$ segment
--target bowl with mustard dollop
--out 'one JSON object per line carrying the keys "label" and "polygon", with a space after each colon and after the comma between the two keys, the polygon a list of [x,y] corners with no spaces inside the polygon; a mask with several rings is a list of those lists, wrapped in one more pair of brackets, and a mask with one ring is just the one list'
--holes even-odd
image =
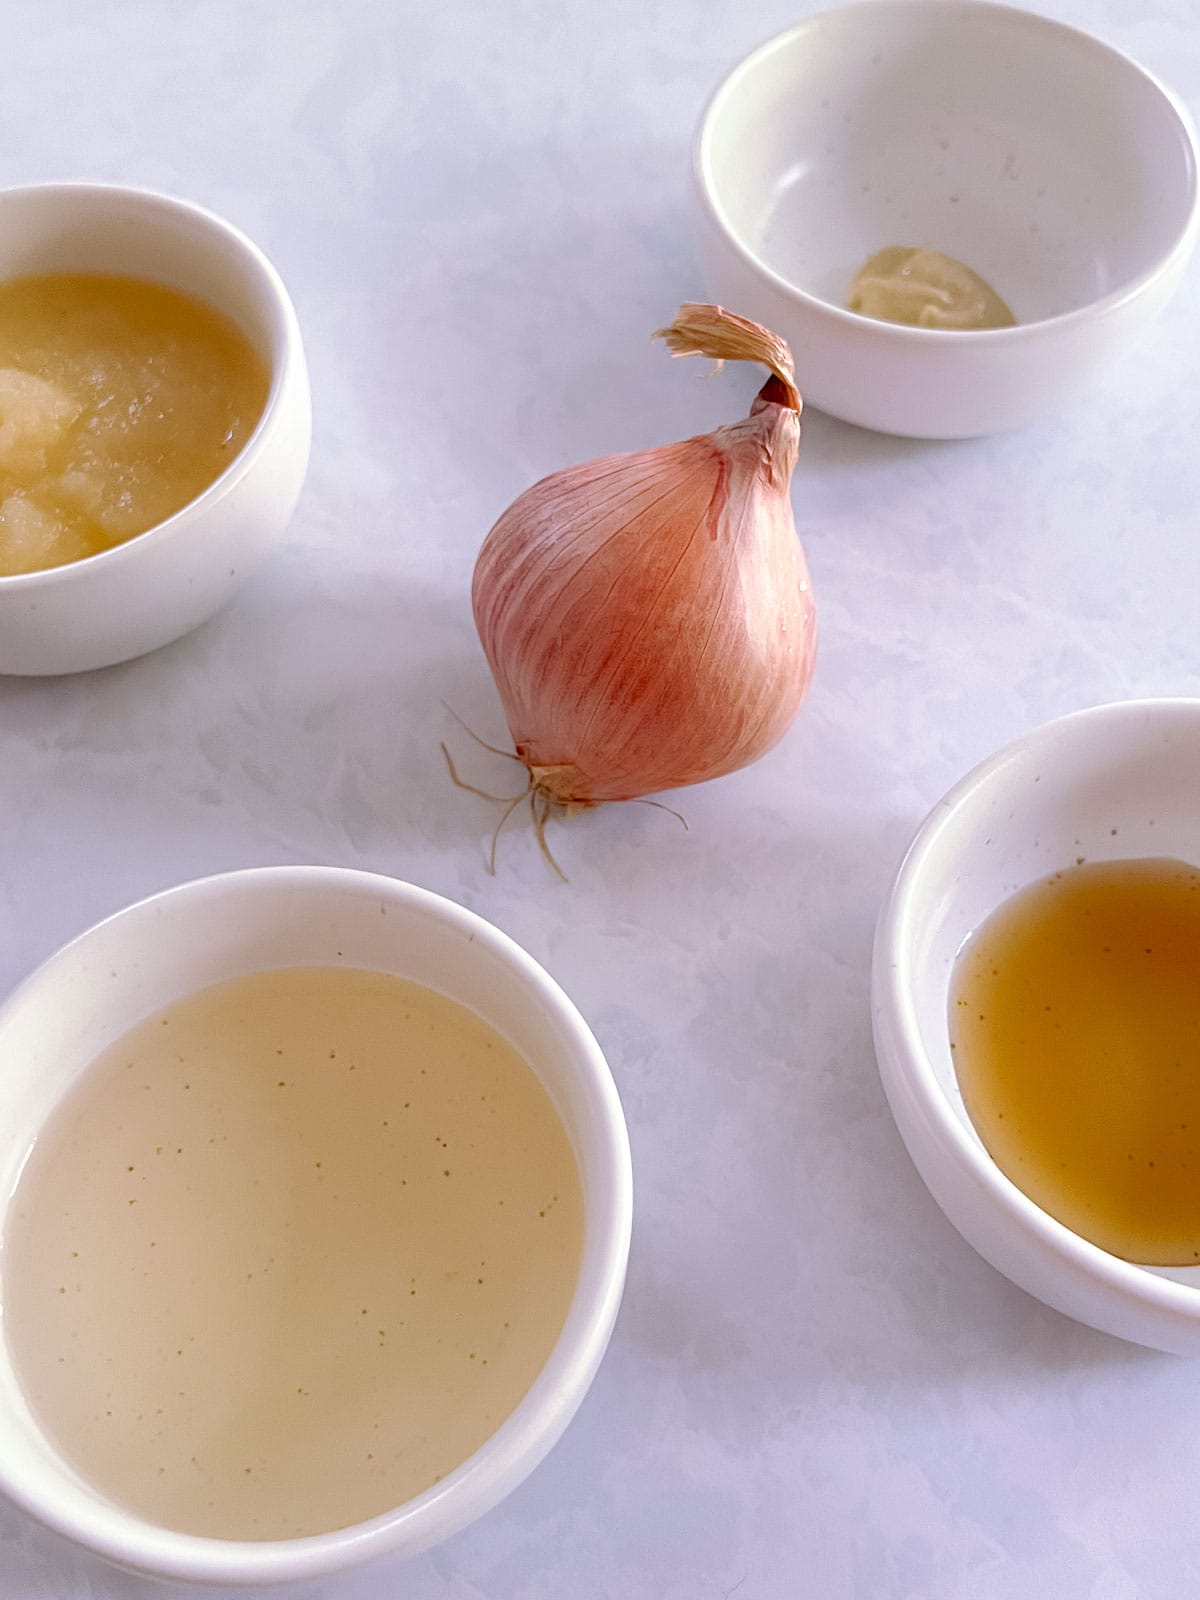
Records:
{"label": "bowl with mustard dollop", "polygon": [[282,537],[295,508],[307,466],[311,429],[310,389],[296,314],[280,276],[260,249],[237,228],[197,205],[162,194],[110,185],[61,183],[0,190],[0,674],[39,675],[91,670],[140,656],[205,622],[249,578]]}
{"label": "bowl with mustard dollop", "polygon": [[692,166],[703,269],[711,296],[772,327],[793,345],[801,388],[808,403],[838,418],[887,433],[922,438],[966,438],[1019,427],[1069,401],[1162,310],[1177,286],[1195,242],[1198,223],[1197,136],[1188,113],[1172,92],[1131,58],[1096,37],[1048,18],[985,0],[862,0],[812,17],[763,44],[727,74],[701,115]]}

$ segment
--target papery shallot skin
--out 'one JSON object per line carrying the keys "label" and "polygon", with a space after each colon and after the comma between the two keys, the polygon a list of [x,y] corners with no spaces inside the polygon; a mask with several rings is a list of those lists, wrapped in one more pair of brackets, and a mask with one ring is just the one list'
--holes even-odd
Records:
{"label": "papery shallot skin", "polygon": [[517,755],[527,764],[535,786],[555,801],[574,806],[636,798],[721,776],[750,763],[774,746],[793,722],[811,681],[816,651],[816,615],[805,558],[795,531],[789,488],[801,436],[798,412],[777,377],[770,377],[744,420],[672,445],[591,462],[548,476],[521,495],[492,528],[476,562],[472,598],[478,632],[500,694]]}

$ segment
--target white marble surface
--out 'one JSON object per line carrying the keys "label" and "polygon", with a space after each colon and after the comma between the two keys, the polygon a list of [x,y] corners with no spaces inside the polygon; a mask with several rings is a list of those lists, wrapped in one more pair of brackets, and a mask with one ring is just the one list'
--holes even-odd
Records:
{"label": "white marble surface", "polygon": [[[877,902],[914,826],[952,780],[995,746],[1056,713],[1137,694],[1198,693],[1200,281],[1195,270],[1158,328],[1075,409],[1019,436],[952,445],[905,444],[808,414],[793,498],[821,609],[822,649],[814,689],[793,734],[755,769],[679,796],[690,831],[648,807],[612,807],[555,830],[569,886],[549,875],[526,830],[504,836],[494,879],[485,870],[493,810],[448,785],[437,743],[448,736],[483,782],[504,768],[466,747],[441,702],[496,740],[505,729],[468,610],[472,561],[491,520],[532,479],[570,461],[683,436],[743,413],[756,382],[745,370],[707,386],[645,338],[699,284],[685,190],[690,131],[709,88],[744,50],[812,8],[812,0],[372,3],[7,1],[0,115],[0,183],[79,176],[144,183],[206,202],[249,230],[273,256],[294,293],[311,357],[316,419],[312,469],[288,547],[228,611],[189,639],[135,664],[71,681],[0,681],[0,987],[103,914],[186,877],[257,862],[337,862],[401,875],[457,898],[515,935],[575,997],[608,1052],[631,1125],[638,1203],[627,1294],[612,1348],[587,1403],[550,1460],[486,1520],[429,1556],[299,1588],[306,1600],[931,1600],[1128,1600],[1193,1593],[1200,1571],[1193,1525],[1200,1423],[1196,1368],[1081,1329],[1027,1298],[975,1257],[928,1199],[896,1136],[875,1074],[868,1020],[868,953]],[[1104,34],[1198,99],[1200,40],[1193,0],[1053,0],[1048,10]],[[152,1593],[0,1509],[0,1600],[109,1600]]]}

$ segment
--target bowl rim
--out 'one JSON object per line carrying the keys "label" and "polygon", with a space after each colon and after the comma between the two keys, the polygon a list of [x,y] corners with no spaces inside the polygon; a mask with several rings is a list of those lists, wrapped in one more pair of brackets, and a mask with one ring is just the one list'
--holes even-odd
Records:
{"label": "bowl rim", "polygon": [[[1200,227],[1200,134],[1184,101],[1168,85],[1128,53],[1087,30],[1000,0],[972,0],[968,9],[960,0],[850,0],[844,4],[827,7],[763,41],[733,65],[712,91],[701,112],[692,140],[691,169],[693,188],[708,219],[744,265],[767,286],[810,314],[825,317],[850,333],[868,333],[902,350],[1013,346],[1096,319],[1140,298],[1194,246]],[[941,329],[918,327],[865,316],[805,290],[767,264],[732,225],[712,173],[716,120],[760,63],[836,16],[873,10],[915,14],[921,11],[961,17],[969,11],[1007,17],[1012,23],[1066,39],[1104,55],[1151,86],[1177,120],[1187,157],[1188,205],[1171,243],[1151,265],[1099,298],[1048,317],[987,329]]]}
{"label": "bowl rim", "polygon": [[[578,1280],[562,1329],[545,1363],[516,1407],[473,1455],[425,1492],[365,1521],[301,1538],[253,1541],[214,1538],[169,1530],[109,1502],[89,1484],[96,1508],[83,1518],[28,1493],[20,1479],[0,1475],[0,1494],[39,1522],[118,1567],[155,1579],[235,1586],[294,1581],[330,1575],[383,1555],[414,1556],[474,1523],[523,1481],[560,1439],[588,1392],[609,1342],[623,1293],[632,1228],[632,1166],[627,1126],[612,1072],[591,1029],[568,995],[541,964],[498,926],[441,894],[384,874],[339,866],[295,865],[242,868],[194,879],[146,896],[97,921],[54,951],[0,1000],[0,1029],[8,1013],[79,955],[82,947],[121,921],[153,918],[181,903],[295,889],[353,894],[431,916],[516,971],[534,1005],[553,1014],[568,1038],[571,1067],[586,1092],[596,1172],[602,1177],[598,1202],[587,1208]],[[49,1435],[43,1435],[55,1456],[64,1461]]]}
{"label": "bowl rim", "polygon": [[880,1072],[889,1101],[901,1097],[898,1122],[908,1113],[918,1118],[939,1152],[994,1212],[1004,1214],[1038,1255],[1058,1275],[1086,1281],[1103,1292],[1111,1304],[1157,1314],[1165,1324],[1200,1324],[1200,1287],[1163,1277],[1146,1267],[1118,1258],[1071,1230],[1032,1201],[999,1168],[956,1113],[939,1084],[923,1042],[913,997],[903,978],[912,925],[924,915],[920,877],[952,819],[1012,765],[1044,751],[1049,761],[1063,733],[1092,724],[1107,727],[1163,719],[1190,728],[1200,744],[1200,697],[1164,696],[1103,703],[1059,716],[1010,741],[979,762],[945,793],[923,819],[902,859],[880,909],[873,944],[871,986],[872,1018],[886,1048],[878,1050]]}
{"label": "bowl rim", "polygon": [[[59,196],[68,201],[72,196],[123,198],[144,205],[148,211],[187,217],[205,228],[225,255],[240,258],[265,286],[271,310],[270,334],[280,347],[270,360],[270,384],[258,421],[238,452],[213,481],[171,515],[115,545],[69,562],[21,573],[0,574],[0,594],[26,593],[87,580],[82,575],[136,558],[134,552],[152,544],[168,543],[185,534],[189,523],[234,490],[250,472],[261,455],[281,409],[283,397],[290,392],[303,368],[302,342],[296,312],[283,280],[268,256],[245,232],[216,212],[191,200],[149,187],[93,181],[62,180],[0,187],[0,204],[17,197]],[[137,271],[122,275],[138,278]]]}

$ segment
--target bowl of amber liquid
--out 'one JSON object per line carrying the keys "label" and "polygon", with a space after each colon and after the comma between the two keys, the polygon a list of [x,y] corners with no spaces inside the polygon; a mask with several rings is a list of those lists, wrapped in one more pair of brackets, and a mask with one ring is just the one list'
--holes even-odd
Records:
{"label": "bowl of amber liquid", "polygon": [[0,1491],[29,1514],[114,1564],[157,1579],[226,1585],[314,1579],[378,1556],[411,1557],[484,1514],[542,1461],[581,1403],[604,1353],[621,1298],[631,1227],[630,1151],[621,1106],[602,1052],[577,1010],[542,968],[498,929],[446,899],[385,877],[336,868],[288,867],[237,872],[180,886],[118,913],[53,955],[0,1008],[0,1183],[6,1196],[0,1266]]}
{"label": "bowl of amber liquid", "polygon": [[210,617],[243,585],[280,541],[294,512],[306,470],[311,432],[310,393],[299,327],[286,288],[262,251],[233,226],[199,207],[168,196],[108,185],[54,184],[0,191],[0,674],[51,674],[94,669],[138,656],[179,637]]}
{"label": "bowl of amber liquid", "polygon": [[1054,721],[996,753],[945,795],[917,832],[880,913],[874,947],[872,998],[876,1052],[890,1107],[917,1169],[947,1217],[987,1260],[1028,1292],[1076,1319],[1121,1337],[1170,1352],[1200,1354],[1200,814],[1195,801],[1200,759],[1200,700],[1162,699],[1101,706]]}

